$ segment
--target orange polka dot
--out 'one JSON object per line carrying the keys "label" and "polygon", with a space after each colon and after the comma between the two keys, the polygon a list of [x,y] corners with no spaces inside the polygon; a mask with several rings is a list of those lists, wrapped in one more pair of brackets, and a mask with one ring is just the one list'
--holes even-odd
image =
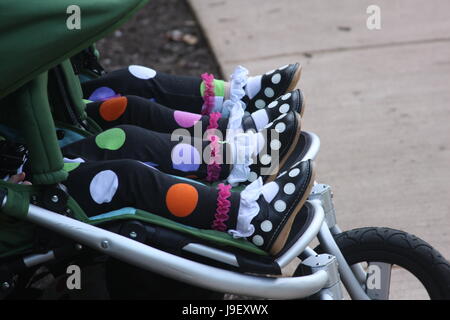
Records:
{"label": "orange polka dot", "polygon": [[102,118],[106,121],[113,121],[117,119],[125,112],[127,105],[127,98],[125,97],[117,97],[104,101],[100,106],[99,112]]}
{"label": "orange polka dot", "polygon": [[182,183],[178,183],[170,187],[166,195],[166,204],[168,209],[174,216],[181,217],[185,217],[189,215],[193,212],[197,205],[198,201],[198,193],[196,189],[192,186],[188,184]]}

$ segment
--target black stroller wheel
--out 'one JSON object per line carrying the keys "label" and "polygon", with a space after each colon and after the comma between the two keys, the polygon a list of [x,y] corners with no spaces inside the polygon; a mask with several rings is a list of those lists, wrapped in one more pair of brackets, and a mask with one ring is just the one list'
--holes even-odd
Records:
{"label": "black stroller wheel", "polygon": [[[392,280],[390,276],[401,271],[406,271],[410,274],[406,279],[414,279],[420,283],[430,299],[436,300],[443,299],[450,299],[450,264],[440,253],[427,243],[415,236],[405,232],[388,228],[366,227],[343,232],[335,236],[335,240],[342,253],[350,266],[360,263],[363,267],[367,268],[371,265],[379,265],[388,266],[389,278],[391,280],[388,285],[396,284],[398,286],[402,286],[406,280],[396,282]],[[402,297],[406,288],[397,288],[402,291]],[[407,292],[413,294],[412,299],[417,299],[413,292]],[[394,289],[387,287],[388,292],[394,293],[390,289]],[[321,248],[317,248],[317,252],[322,252]],[[392,294],[387,296],[392,299]]]}

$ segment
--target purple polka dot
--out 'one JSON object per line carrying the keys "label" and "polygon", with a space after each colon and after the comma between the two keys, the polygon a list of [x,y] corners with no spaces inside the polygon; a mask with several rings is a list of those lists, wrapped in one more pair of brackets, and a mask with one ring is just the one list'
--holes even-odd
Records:
{"label": "purple polka dot", "polygon": [[174,114],[174,118],[178,125],[184,128],[188,128],[194,126],[196,122],[200,120],[201,119],[201,115],[188,112],[180,111],[175,111]]}
{"label": "purple polka dot", "polygon": [[172,164],[173,168],[185,172],[190,172],[198,170],[200,166],[201,162],[201,158],[199,153],[197,149],[191,145],[181,143],[176,145],[173,149],[171,154]]}
{"label": "purple polka dot", "polygon": [[92,101],[103,101],[107,100],[111,98],[118,97],[120,96],[120,94],[116,94],[111,88],[107,87],[102,87],[98,88],[92,93],[88,99]]}

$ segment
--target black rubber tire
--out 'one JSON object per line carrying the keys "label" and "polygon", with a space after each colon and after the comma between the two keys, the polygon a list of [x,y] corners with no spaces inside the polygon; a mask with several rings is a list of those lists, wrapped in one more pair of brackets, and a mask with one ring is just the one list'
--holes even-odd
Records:
{"label": "black rubber tire", "polygon": [[[426,242],[411,234],[401,231],[388,228],[374,227],[368,227],[350,230],[343,232],[335,236],[335,241],[342,252],[349,265],[361,262],[383,262],[397,265],[411,272],[424,286],[432,300],[450,299],[450,264],[439,252]],[[318,253],[323,251],[319,248],[317,248]]]}

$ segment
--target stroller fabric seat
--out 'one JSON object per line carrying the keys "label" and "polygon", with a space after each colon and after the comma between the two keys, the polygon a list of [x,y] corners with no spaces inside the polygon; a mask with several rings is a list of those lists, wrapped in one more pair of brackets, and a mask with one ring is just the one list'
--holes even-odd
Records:
{"label": "stroller fabric seat", "polygon": [[[57,65],[64,60],[76,54],[113,30],[123,23],[148,1],[146,0],[101,0],[97,1],[85,0],[72,1],[68,0],[8,0],[0,2],[0,35],[2,49],[0,51],[0,73],[3,75],[0,80],[0,98],[14,91],[33,78]],[[73,12],[68,8],[74,4],[78,6],[80,13],[79,28],[71,29],[67,22]]]}

